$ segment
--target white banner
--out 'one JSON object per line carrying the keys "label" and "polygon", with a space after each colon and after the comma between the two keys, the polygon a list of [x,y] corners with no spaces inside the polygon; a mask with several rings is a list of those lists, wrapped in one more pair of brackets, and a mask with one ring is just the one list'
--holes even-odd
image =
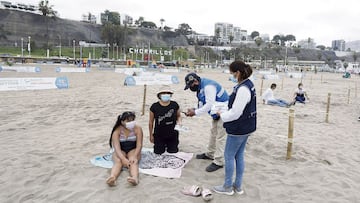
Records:
{"label": "white banner", "polygon": [[265,74],[267,75],[263,75],[263,79],[274,80],[280,79],[279,75],[273,74]]}
{"label": "white banner", "polygon": [[132,76],[133,74],[134,76],[134,72],[136,75],[140,75],[137,73],[141,73],[145,71],[145,69],[143,68],[115,68],[115,72],[117,73],[121,73]]}
{"label": "white banner", "polygon": [[39,72],[42,70],[38,67],[18,66],[0,66],[0,72],[2,71],[6,71],[23,72]]}
{"label": "white banner", "polygon": [[146,75],[136,76],[129,76],[125,78],[125,82],[123,83],[127,86],[142,85],[161,85],[178,84],[179,82],[177,76],[161,74],[154,74],[150,75],[144,74]]}
{"label": "white banner", "polygon": [[303,73],[293,72],[287,72],[287,77],[292,78],[303,78],[304,76],[304,74]]}
{"label": "white banner", "polygon": [[90,72],[90,69],[88,68],[67,68],[57,67],[56,70],[56,72]]}
{"label": "white banner", "polygon": [[55,88],[61,89],[68,88],[69,86],[68,79],[65,77],[52,77],[50,78],[0,78],[0,91],[22,90],[28,90],[49,89],[57,89]]}
{"label": "white banner", "polygon": [[258,74],[265,75],[270,75],[275,73],[272,71],[258,71]]}
{"label": "white banner", "polygon": [[160,69],[160,72],[169,73],[178,73],[181,71],[178,69],[169,69],[163,68],[165,69]]}

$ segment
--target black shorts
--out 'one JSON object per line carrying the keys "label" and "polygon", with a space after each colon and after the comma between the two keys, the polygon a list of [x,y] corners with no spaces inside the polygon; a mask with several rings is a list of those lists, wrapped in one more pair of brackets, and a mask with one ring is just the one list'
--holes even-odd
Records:
{"label": "black shorts", "polygon": [[165,152],[165,150],[169,153],[176,153],[178,152],[179,136],[179,132],[175,130],[174,131],[171,135],[168,135],[154,134],[154,153],[159,154],[161,154]]}

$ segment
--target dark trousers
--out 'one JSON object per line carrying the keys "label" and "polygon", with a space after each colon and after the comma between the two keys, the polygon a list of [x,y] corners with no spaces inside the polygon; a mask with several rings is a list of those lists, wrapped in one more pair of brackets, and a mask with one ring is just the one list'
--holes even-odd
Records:
{"label": "dark trousers", "polygon": [[154,153],[159,154],[161,154],[165,152],[165,150],[169,153],[176,153],[178,152],[179,136],[179,132],[175,130],[174,131],[174,132],[169,135],[170,134],[161,135],[163,134],[154,134]]}

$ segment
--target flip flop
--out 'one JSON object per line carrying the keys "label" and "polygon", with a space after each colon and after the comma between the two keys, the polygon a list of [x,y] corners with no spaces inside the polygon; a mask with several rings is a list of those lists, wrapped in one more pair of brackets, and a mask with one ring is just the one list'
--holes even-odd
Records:
{"label": "flip flop", "polygon": [[201,197],[202,195],[203,200],[208,201],[212,200],[213,199],[213,195],[211,191],[209,189],[205,188],[204,187],[201,193]]}
{"label": "flip flop", "polygon": [[192,196],[196,197],[201,195],[201,191],[202,191],[201,187],[200,187],[196,185],[190,185],[192,186],[187,186],[183,187],[183,190],[182,188],[181,193],[184,193],[182,194]]}

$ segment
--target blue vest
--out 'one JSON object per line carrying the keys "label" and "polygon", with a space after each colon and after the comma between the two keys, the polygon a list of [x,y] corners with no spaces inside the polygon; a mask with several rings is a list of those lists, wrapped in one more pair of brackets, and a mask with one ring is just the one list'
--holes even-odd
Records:
{"label": "blue vest", "polygon": [[[215,101],[220,102],[224,102],[229,100],[229,97],[227,93],[223,87],[218,83],[215,81],[205,78],[201,78],[201,80],[199,90],[197,93],[197,97],[199,102],[199,104],[205,105],[206,103],[205,96],[205,92],[204,90],[205,86],[210,85],[212,85],[216,87],[216,97]],[[212,117],[215,119],[217,118]],[[207,112],[210,113],[210,112],[211,111]]]}
{"label": "blue vest", "polygon": [[256,93],[254,85],[251,81],[251,80],[248,79],[243,82],[235,86],[229,100],[229,106],[228,104],[229,109],[232,108],[233,103],[235,99],[237,92],[237,91],[241,86],[245,86],[250,90],[251,96],[250,102],[245,106],[243,113],[238,119],[233,121],[227,122],[225,122],[223,126],[228,134],[237,135],[244,135],[249,134],[255,131],[256,129],[256,122],[257,118],[256,114]]}

